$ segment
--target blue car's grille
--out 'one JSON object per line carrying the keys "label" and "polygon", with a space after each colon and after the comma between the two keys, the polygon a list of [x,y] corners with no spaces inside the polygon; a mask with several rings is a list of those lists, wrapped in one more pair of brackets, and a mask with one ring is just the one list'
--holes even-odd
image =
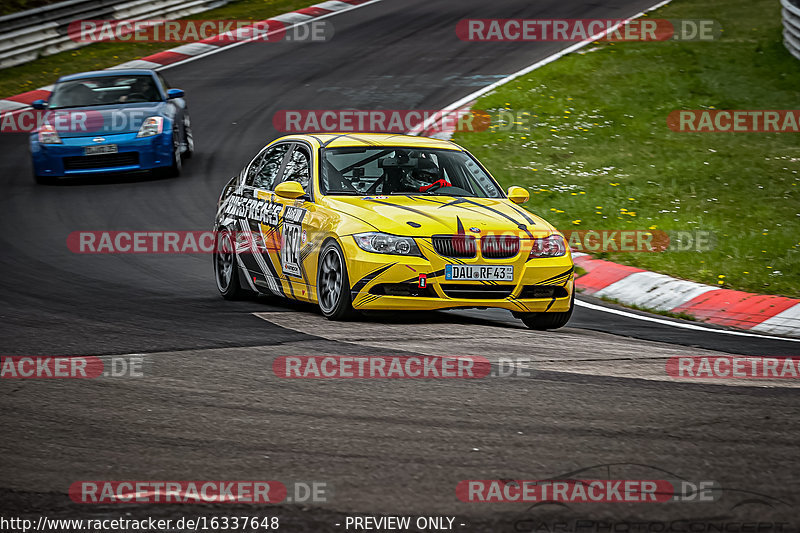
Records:
{"label": "blue car's grille", "polygon": [[135,166],[139,164],[139,156],[138,152],[121,152],[121,153],[84,156],[65,157],[63,162],[65,170],[80,170],[129,166]]}

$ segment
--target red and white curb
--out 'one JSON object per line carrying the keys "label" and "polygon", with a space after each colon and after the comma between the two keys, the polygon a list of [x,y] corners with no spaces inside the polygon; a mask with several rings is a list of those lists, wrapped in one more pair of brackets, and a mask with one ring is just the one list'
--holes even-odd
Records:
{"label": "red and white curb", "polygon": [[757,332],[800,337],[800,300],[778,296],[756,294],[710,286],[690,281],[682,280],[632,267],[594,258],[584,253],[572,252],[575,264],[585,270],[586,274],[576,279],[576,284],[583,294],[612,299],[626,305],[632,305],[651,310],[689,314],[700,321]]}
{"label": "red and white curb", "polygon": [[[244,44],[249,41],[228,42],[217,35],[203,40],[186,44],[139,59],[126,62],[109,68],[110,69],[131,69],[135,68],[154,69],[161,69],[197,59],[203,56],[212,54],[229,47]],[[291,12],[279,15],[262,22],[270,23],[279,22],[283,24],[285,29],[295,25],[303,24],[311,20],[328,16],[335,13],[352,9],[380,0],[331,0]],[[0,100],[0,114],[10,112],[14,113],[27,109],[35,100],[48,98],[52,89],[52,85],[8,97]]]}

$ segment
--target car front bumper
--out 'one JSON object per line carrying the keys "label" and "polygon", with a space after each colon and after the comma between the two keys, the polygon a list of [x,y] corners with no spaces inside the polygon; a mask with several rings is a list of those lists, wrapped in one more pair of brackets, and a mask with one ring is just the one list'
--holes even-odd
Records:
{"label": "car front bumper", "polygon": [[[351,236],[340,238],[347,264],[353,307],[364,310],[436,310],[456,308],[502,308],[521,313],[536,312],[564,312],[569,310],[574,289],[574,266],[569,250],[564,256],[551,258],[529,258],[531,243],[523,239],[519,255],[505,259],[486,259],[477,254],[476,258],[449,258],[426,253],[427,258],[370,253],[358,247]],[[446,264],[461,265],[513,265],[515,278],[506,282],[452,281],[446,279]],[[424,275],[424,286],[420,286],[420,275]],[[425,239],[416,239],[418,243]]]}
{"label": "car front bumper", "polygon": [[[93,140],[98,136],[84,137],[62,137],[60,144],[39,144],[36,134],[32,134],[30,143],[34,172],[38,176],[60,177],[148,170],[170,166],[172,162],[172,132],[167,132],[149,137],[138,137],[136,132],[102,136],[104,140],[99,143]],[[84,148],[91,146],[109,145],[116,144],[118,152],[114,154],[84,156]]]}

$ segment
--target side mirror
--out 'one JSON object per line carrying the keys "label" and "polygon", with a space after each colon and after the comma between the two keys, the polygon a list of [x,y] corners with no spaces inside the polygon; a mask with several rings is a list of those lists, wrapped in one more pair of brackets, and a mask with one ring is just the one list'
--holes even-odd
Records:
{"label": "side mirror", "polygon": [[301,184],[296,181],[287,181],[279,184],[275,187],[275,194],[281,197],[291,199],[295,199],[306,194]]}
{"label": "side mirror", "polygon": [[43,110],[47,108],[47,102],[41,99],[36,99],[38,100],[33,101],[31,105],[35,109],[39,110]]}
{"label": "side mirror", "polygon": [[174,88],[172,89],[168,89],[167,92],[167,99],[183,98],[185,94],[183,90]]}
{"label": "side mirror", "polygon": [[507,195],[508,199],[517,204],[522,204],[528,201],[530,197],[528,191],[524,188],[516,186],[512,186],[508,188]]}

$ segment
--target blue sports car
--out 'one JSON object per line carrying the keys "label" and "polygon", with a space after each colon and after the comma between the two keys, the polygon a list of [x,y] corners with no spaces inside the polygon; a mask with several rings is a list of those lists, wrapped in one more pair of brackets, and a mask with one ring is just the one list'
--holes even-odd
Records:
{"label": "blue sports car", "polygon": [[94,71],[64,76],[57,81],[48,102],[39,99],[32,104],[34,108],[42,111],[36,130],[29,136],[34,176],[37,183],[50,182],[60,177],[135,171],[149,171],[174,176],[180,175],[183,159],[191,156],[194,146],[187,105],[182,89],[171,88],[160,73],[144,69]]}

